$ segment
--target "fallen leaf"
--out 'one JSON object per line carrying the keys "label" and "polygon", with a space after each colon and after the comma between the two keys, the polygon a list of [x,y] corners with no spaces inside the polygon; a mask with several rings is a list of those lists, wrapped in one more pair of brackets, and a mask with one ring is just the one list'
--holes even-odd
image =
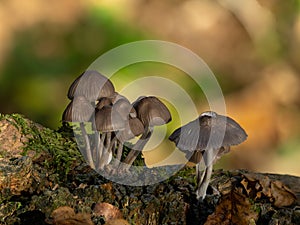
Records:
{"label": "fallen leaf", "polygon": [[279,181],[275,181],[271,183],[271,190],[272,196],[274,199],[274,205],[277,207],[283,207],[292,205],[295,202],[296,198],[296,197],[290,189],[284,185],[283,184],[283,183]]}
{"label": "fallen leaf", "polygon": [[[277,180],[272,180],[267,176],[266,175],[247,173],[249,174],[243,174],[244,178],[241,182],[245,190],[248,194],[248,196],[256,200],[260,199],[264,197],[268,198],[269,200],[274,206],[279,207],[283,207],[292,205],[296,200],[296,197],[294,193],[286,186],[281,182]],[[255,185],[251,187],[250,188],[249,183],[254,183]]]}
{"label": "fallen leaf", "polygon": [[253,206],[250,202],[247,196],[243,195],[243,188],[233,188],[229,194],[222,196],[220,201],[216,208],[214,213],[208,216],[207,220],[204,225],[212,225],[223,224],[227,225],[235,224],[244,225],[248,225],[250,221],[257,221],[258,217],[258,212],[255,211]]}
{"label": "fallen leaf", "polygon": [[120,219],[115,219],[111,220],[104,224],[109,225],[129,225],[129,224],[126,220]]}
{"label": "fallen leaf", "polygon": [[67,206],[63,206],[61,207],[60,207],[56,209],[52,212],[51,217],[52,217],[54,221],[61,220],[74,217],[75,216],[75,212],[73,208]]}
{"label": "fallen leaf", "polygon": [[93,211],[96,216],[102,216],[104,217],[106,222],[115,219],[122,219],[123,217],[122,213],[121,212],[117,207],[105,202],[101,203],[97,203],[94,208]]}
{"label": "fallen leaf", "polygon": [[52,220],[51,224],[56,225],[93,225],[93,223],[89,214],[83,213],[78,213],[76,214],[73,209],[67,206],[62,206],[53,211],[51,215],[52,219]]}

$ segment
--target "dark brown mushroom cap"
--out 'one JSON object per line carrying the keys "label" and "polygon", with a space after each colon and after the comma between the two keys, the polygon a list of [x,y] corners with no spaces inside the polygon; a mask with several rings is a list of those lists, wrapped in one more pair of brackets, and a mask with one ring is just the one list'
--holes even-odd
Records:
{"label": "dark brown mushroom cap", "polygon": [[243,128],[235,121],[232,118],[220,115],[214,112],[209,111],[203,113],[195,120],[177,129],[170,135],[169,140],[175,142],[176,146],[180,149],[184,151],[188,151],[203,150],[212,148],[214,149],[218,149],[223,146],[225,147],[239,144],[246,140],[247,135]]}
{"label": "dark brown mushroom cap", "polygon": [[90,102],[94,102],[102,97],[108,97],[114,94],[115,90],[113,85],[111,81],[106,77],[98,72],[93,70],[89,70],[91,71],[86,71],[79,76],[71,85],[68,91],[68,98],[72,100],[75,96],[85,96]]}
{"label": "dark brown mushroom cap", "polygon": [[123,142],[134,138],[135,137],[141,135],[144,131],[144,127],[141,121],[137,118],[130,118],[126,124],[126,126],[124,130],[120,131],[117,135],[118,139]]}
{"label": "dark brown mushroom cap", "polygon": [[166,106],[157,98],[153,96],[148,96],[150,97],[144,97],[140,99],[141,100],[135,102],[134,106],[135,110],[136,108],[137,116],[142,122],[145,127],[150,126],[157,126],[165,124],[171,121],[171,116],[170,112]]}
{"label": "dark brown mushroom cap", "polygon": [[83,96],[76,96],[68,105],[63,113],[62,120],[64,122],[88,122],[94,112],[94,109],[91,103]]}
{"label": "dark brown mushroom cap", "polygon": [[129,120],[129,126],[131,131],[134,136],[138,136],[142,134],[144,131],[144,127],[141,121],[137,118],[132,118],[130,119]]}
{"label": "dark brown mushroom cap", "polygon": [[125,129],[125,122],[122,118],[119,113],[115,111],[113,113],[112,107],[110,106],[105,106],[99,110],[96,111],[95,118],[95,122],[96,128],[98,131],[105,132],[111,132]]}

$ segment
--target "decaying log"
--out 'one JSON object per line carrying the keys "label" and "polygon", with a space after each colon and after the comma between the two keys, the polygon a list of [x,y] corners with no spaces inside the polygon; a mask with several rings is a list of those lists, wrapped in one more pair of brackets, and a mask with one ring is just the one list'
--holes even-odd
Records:
{"label": "decaying log", "polygon": [[[58,131],[54,131],[36,124],[20,115],[0,115],[0,224],[139,224],[143,225],[180,224],[240,224],[300,224],[300,178],[288,175],[268,174],[255,173],[243,170],[233,171],[215,171],[207,196],[204,201],[197,201],[195,194],[194,168],[185,168],[165,181],[147,186],[127,186],[111,182],[95,172],[86,164],[78,150],[70,132],[64,126]],[[155,168],[148,173],[157,173],[162,171],[166,168]]]}

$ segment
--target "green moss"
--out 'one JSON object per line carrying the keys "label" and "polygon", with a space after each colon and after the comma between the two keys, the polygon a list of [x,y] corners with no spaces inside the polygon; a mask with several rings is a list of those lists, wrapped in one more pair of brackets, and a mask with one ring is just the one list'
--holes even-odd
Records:
{"label": "green moss", "polygon": [[68,174],[70,170],[72,165],[77,161],[82,161],[82,156],[78,150],[76,142],[72,139],[72,129],[66,125],[63,125],[58,131],[54,131],[48,128],[45,128],[38,124],[32,122],[27,119],[22,115],[18,114],[14,114],[6,115],[0,114],[0,120],[5,119],[15,126],[20,132],[28,138],[28,144],[24,147],[22,155],[26,155],[29,150],[39,153],[45,152],[49,153],[51,157],[45,159],[44,164],[48,169],[54,170],[54,172],[64,176]]}
{"label": "green moss", "polygon": [[260,214],[261,212],[261,208],[259,204],[255,204],[253,205],[253,209],[256,213]]}

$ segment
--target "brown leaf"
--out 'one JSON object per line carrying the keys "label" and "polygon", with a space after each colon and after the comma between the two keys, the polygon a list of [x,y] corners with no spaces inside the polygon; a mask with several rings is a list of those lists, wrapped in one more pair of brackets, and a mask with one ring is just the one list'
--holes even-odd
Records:
{"label": "brown leaf", "polygon": [[252,205],[247,197],[241,192],[244,190],[235,188],[228,194],[222,197],[220,203],[216,207],[215,212],[208,217],[204,225],[214,225],[223,224],[227,225],[228,224],[248,225],[250,220],[254,222],[258,219],[258,213],[254,209],[253,205]]}
{"label": "brown leaf", "polygon": [[277,181],[272,182],[271,185],[271,190],[272,196],[274,199],[274,205],[277,207],[283,207],[292,205],[295,202],[296,198],[296,197],[290,189],[284,185],[283,184],[282,182],[275,180]]}
{"label": "brown leaf", "polygon": [[96,216],[103,216],[105,218],[106,222],[115,219],[122,219],[123,217],[123,216],[120,210],[116,207],[108,203],[104,202],[102,203],[97,203],[94,208],[93,211]]}
{"label": "brown leaf", "polygon": [[74,209],[67,206],[64,206],[60,207],[56,209],[52,212],[51,217],[52,217],[54,221],[61,220],[68,218],[71,218],[75,216],[75,214]]}
{"label": "brown leaf", "polygon": [[63,206],[58,208],[52,212],[51,216],[53,219],[52,224],[55,225],[93,225],[93,223],[89,214],[83,213],[81,213],[75,214],[74,209],[71,208],[67,206]]}
{"label": "brown leaf", "polygon": [[129,225],[129,224],[126,220],[120,219],[115,219],[111,220],[104,224],[109,225]]}
{"label": "brown leaf", "polygon": [[216,225],[220,224],[229,225],[231,224],[231,216],[232,216],[230,211],[232,210],[232,205],[230,201],[229,195],[228,194],[226,198],[225,195],[217,206],[214,213],[208,216],[208,217],[204,225]]}
{"label": "brown leaf", "polygon": [[272,196],[270,187],[271,181],[269,177],[265,176],[261,179],[257,181],[260,183],[260,184],[262,188],[262,193],[267,197],[271,198]]}
{"label": "brown leaf", "polygon": [[[254,198],[255,200],[259,199],[263,197],[267,197],[271,203],[278,207],[290,206],[291,205],[296,201],[296,197],[294,193],[287,187],[281,182],[277,180],[272,180],[267,176],[266,175],[247,173],[249,174],[243,174],[244,176],[248,181],[249,182],[242,180],[241,184],[244,186],[244,187],[250,197],[256,196]],[[253,182],[255,183],[255,188],[252,188],[250,193],[249,188],[249,183]]]}

